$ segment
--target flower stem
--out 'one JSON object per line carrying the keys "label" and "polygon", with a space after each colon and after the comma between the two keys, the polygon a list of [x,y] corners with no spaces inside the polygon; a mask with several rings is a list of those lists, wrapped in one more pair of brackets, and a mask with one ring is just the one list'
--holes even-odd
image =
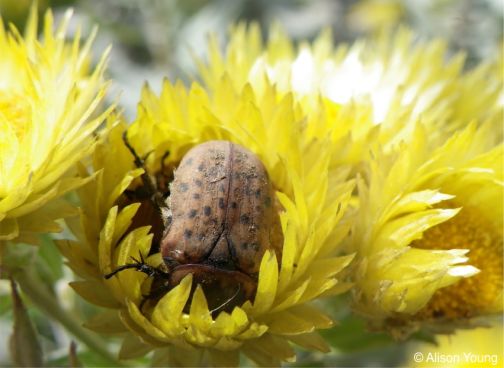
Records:
{"label": "flower stem", "polygon": [[67,331],[87,346],[91,350],[98,354],[109,363],[114,366],[119,366],[119,363],[107,349],[107,344],[98,337],[91,334],[83,328],[79,322],[74,318],[60,305],[55,297],[48,292],[46,286],[38,279],[34,277],[33,272],[22,270],[18,272],[13,272],[13,276],[23,291],[38,308],[42,311],[65,327]]}

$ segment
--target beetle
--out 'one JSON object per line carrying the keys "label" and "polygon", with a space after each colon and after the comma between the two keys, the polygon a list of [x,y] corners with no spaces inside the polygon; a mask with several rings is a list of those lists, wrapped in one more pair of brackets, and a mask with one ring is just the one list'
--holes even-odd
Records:
{"label": "beetle", "polygon": [[[165,200],[155,189],[147,174],[142,179],[152,194],[152,200],[158,208],[165,226],[160,243],[160,251],[164,262],[163,269],[150,267],[141,259],[118,268],[104,277],[108,278],[125,269],[133,268],[154,278],[153,288],[147,299],[156,299],[175,286],[188,274],[193,274],[193,290],[197,284],[202,285],[210,310],[227,310],[247,300],[253,301],[257,285],[257,278],[262,257],[267,249],[272,250],[281,258],[283,237],[279,216],[279,210],[274,199],[275,191],[264,166],[258,157],[246,148],[229,141],[208,141],[192,148],[181,160],[169,189],[170,194]],[[134,156],[137,167],[143,165],[124,135],[125,143]]]}
{"label": "beetle", "polygon": [[169,151],[165,152],[161,159],[161,168],[154,176],[154,181],[147,173],[144,163],[146,159],[152,152],[141,158],[135,152],[129,143],[126,135],[123,135],[123,139],[127,148],[134,154],[136,166],[143,168],[144,172],[141,176],[144,185],[136,187],[135,189],[126,189],[123,194],[119,199],[117,204],[122,208],[133,203],[141,203],[132,220],[131,224],[126,231],[124,236],[134,229],[143,226],[151,226],[151,232],[153,235],[152,243],[149,255],[159,252],[160,246],[159,246],[166,224],[167,218],[166,214],[163,214],[161,209],[166,207],[165,201],[169,194],[169,184],[173,179],[173,165],[165,165],[165,160],[169,155]]}

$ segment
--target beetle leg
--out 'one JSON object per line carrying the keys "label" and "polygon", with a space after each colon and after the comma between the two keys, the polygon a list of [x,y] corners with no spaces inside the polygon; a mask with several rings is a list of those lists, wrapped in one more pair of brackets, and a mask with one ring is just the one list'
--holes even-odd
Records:
{"label": "beetle leg", "polygon": [[109,279],[118,273],[124,270],[129,269],[134,269],[140,272],[144,273],[149,277],[153,277],[168,278],[169,274],[155,267],[149,265],[145,263],[142,255],[140,253],[140,261],[132,257],[133,263],[123,265],[119,267],[110,273],[105,275],[104,274],[105,279]]}
{"label": "beetle leg", "polygon": [[161,159],[161,171],[164,172],[166,168],[165,164],[165,160],[169,157],[170,153],[170,151],[166,151],[163,155]]}
{"label": "beetle leg", "polygon": [[148,152],[140,159],[144,162],[145,164],[145,162],[148,158],[154,151],[155,150],[152,150]]}
{"label": "beetle leg", "polygon": [[147,169],[146,169],[144,160],[137,154],[135,150],[131,145],[128,139],[127,130],[123,132],[122,137],[125,145],[134,157],[134,162],[137,167],[141,168],[145,171],[141,176],[142,181],[153,202],[159,210],[161,215],[165,215],[163,213],[167,207],[167,205],[161,193],[157,189],[155,184],[149,175]]}
{"label": "beetle leg", "polygon": [[118,273],[127,269],[134,269],[139,270],[140,266],[139,265],[135,263],[136,264],[126,264],[117,268],[113,271],[105,275],[104,276],[105,279],[109,279]]}

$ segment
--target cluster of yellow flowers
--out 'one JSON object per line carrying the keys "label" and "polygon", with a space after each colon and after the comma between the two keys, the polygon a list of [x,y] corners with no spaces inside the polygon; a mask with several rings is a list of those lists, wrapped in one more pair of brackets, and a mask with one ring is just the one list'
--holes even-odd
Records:
{"label": "cluster of yellow flowers", "polygon": [[98,116],[98,108],[105,96],[107,84],[102,79],[108,52],[105,52],[98,65],[90,71],[90,50],[96,30],[81,48],[80,30],[72,44],[66,44],[64,39],[72,12],[67,13],[54,32],[51,11],[44,18],[43,41],[38,41],[36,12],[32,11],[24,38],[13,28],[8,32],[0,18],[0,113],[0,252],[5,241],[36,242],[38,233],[59,231],[60,227],[55,220],[75,213],[75,209],[64,200],[63,195],[83,184],[84,180],[74,175],[76,162],[90,155],[94,146],[92,136],[107,114],[107,110]]}
{"label": "cluster of yellow flowers", "polygon": [[[241,352],[259,365],[271,366],[295,360],[294,346],[326,352],[331,349],[316,330],[332,327],[333,321],[312,301],[351,291],[353,309],[373,327],[403,339],[421,327],[436,332],[476,323],[474,318],[502,311],[503,162],[502,127],[503,111],[502,60],[493,60],[466,72],[462,54],[449,58],[443,41],[416,42],[411,32],[404,29],[369,40],[334,48],[330,32],[324,32],[312,43],[293,44],[277,25],[271,28],[266,44],[257,25],[239,25],[232,29],[224,52],[214,37],[209,40],[208,61],[199,61],[199,82],[188,87],[165,80],[159,97],[146,86],[142,92],[136,119],[129,126],[118,113],[95,114],[108,85],[103,80],[104,58],[90,73],[88,65],[91,39],[81,48],[77,36],[72,45],[64,42],[68,16],[54,33],[51,14],[46,14],[43,43],[37,41],[35,16],[31,17],[25,38],[0,24],[0,244],[36,241],[35,233],[58,231],[56,219],[64,217],[76,239],[58,241],[58,247],[80,279],[70,285],[82,298],[105,309],[85,324],[99,333],[125,335],[119,358],[136,358],[153,350],[155,364],[238,366]],[[173,178],[174,170],[189,149],[208,140],[227,140],[245,147],[260,157],[275,189],[284,241],[281,257],[266,251],[260,264],[255,299],[214,315],[203,293],[188,276],[153,303],[143,303],[152,286],[152,278],[129,268],[108,279],[103,277],[141,255],[149,267],[162,267],[162,254],[150,251],[158,224],[148,207],[149,198],[139,194],[145,172],[159,184]],[[76,189],[80,200],[78,217],[62,195]],[[123,138],[125,132],[133,149],[146,163],[138,168]]]}

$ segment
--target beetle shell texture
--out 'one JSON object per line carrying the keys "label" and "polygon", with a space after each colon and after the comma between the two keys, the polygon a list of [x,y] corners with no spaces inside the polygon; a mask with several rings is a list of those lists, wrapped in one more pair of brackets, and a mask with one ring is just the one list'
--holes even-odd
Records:
{"label": "beetle shell texture", "polygon": [[225,141],[209,141],[193,148],[185,155],[176,171],[170,190],[169,206],[172,214],[171,221],[161,242],[161,252],[166,264],[172,266],[172,285],[190,272],[202,281],[212,279],[220,285],[226,278],[234,278],[244,294],[245,299],[251,299],[253,291],[249,283],[255,283],[263,255],[267,249],[273,249],[280,258],[283,241],[283,236],[277,207],[275,203],[274,190],[264,166],[257,156],[240,145]]}

